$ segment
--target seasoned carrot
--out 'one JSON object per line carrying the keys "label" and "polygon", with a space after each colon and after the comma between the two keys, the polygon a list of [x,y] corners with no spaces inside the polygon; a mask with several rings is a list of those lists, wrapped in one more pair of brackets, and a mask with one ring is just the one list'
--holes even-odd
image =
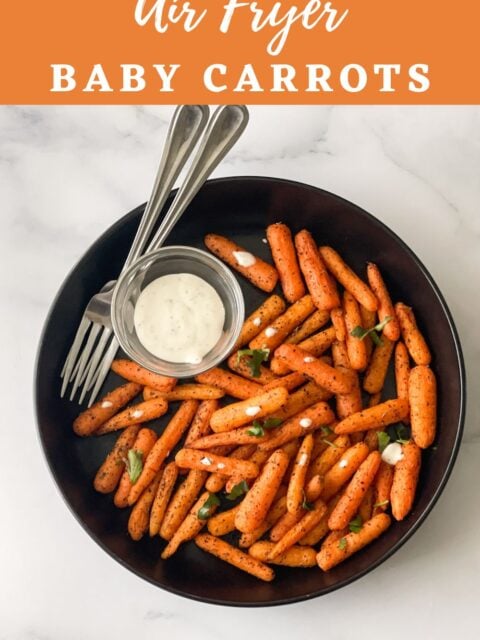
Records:
{"label": "seasoned carrot", "polygon": [[394,359],[395,367],[395,377],[397,397],[405,399],[408,399],[409,394],[408,390],[410,371],[410,363],[407,348],[403,342],[397,342],[395,349],[395,355]]}
{"label": "seasoned carrot", "polygon": [[242,427],[234,430],[210,434],[190,443],[188,448],[199,449],[210,449],[217,446],[230,445],[259,444],[266,441],[270,438],[270,434],[266,433],[262,436],[251,434],[248,427]]}
{"label": "seasoned carrot", "polygon": [[390,341],[386,336],[382,336],[380,344],[375,347],[371,360],[364,377],[363,384],[364,390],[371,394],[379,393],[383,388],[394,347],[394,342]]}
{"label": "seasoned carrot", "polygon": [[282,387],[279,387],[248,399],[228,405],[214,412],[210,421],[210,425],[213,431],[218,432],[232,430],[236,428],[250,423],[253,419],[258,420],[280,409],[286,402],[288,398],[288,391]]}
{"label": "seasoned carrot", "polygon": [[[375,311],[371,311],[367,310],[363,305],[359,305],[361,320],[361,325],[363,329],[368,330],[373,329],[377,323],[377,315]],[[372,339],[370,335],[368,335],[363,338],[367,353],[367,361],[369,362],[373,350],[374,344]]]}
{"label": "seasoned carrot", "polygon": [[376,406],[380,403],[381,399],[381,392],[378,392],[371,395],[368,400],[368,407],[372,407]]}
{"label": "seasoned carrot", "polygon": [[[198,499],[172,536],[161,555],[162,559],[167,559],[173,555],[178,549],[180,545],[187,541],[192,539],[199,533],[206,523],[206,519],[200,518],[200,511],[205,505],[211,494],[206,490]],[[208,509],[209,514],[213,514],[217,507],[214,503]]]}
{"label": "seasoned carrot", "polygon": [[288,344],[284,344],[275,350],[275,356],[283,359],[290,369],[301,372],[314,380],[317,384],[334,393],[347,393],[352,390],[354,382],[352,377],[346,370],[340,371],[329,365],[320,359],[312,356],[306,351],[297,346]]}
{"label": "seasoned carrot", "polygon": [[409,402],[403,399],[399,398],[388,400],[373,407],[365,409],[346,418],[338,423],[334,429],[335,433],[340,434],[352,433],[358,431],[381,428],[403,420],[408,416],[409,410]]}
{"label": "seasoned carrot", "polygon": [[264,466],[262,471],[243,500],[235,518],[235,525],[238,530],[245,533],[249,533],[255,530],[263,521],[274,499],[286,470],[289,462],[289,457],[280,449],[273,452]]}
{"label": "seasoned carrot", "polygon": [[151,538],[159,533],[174,486],[178,476],[178,468],[174,462],[170,462],[165,467],[161,475],[161,479],[153,502],[150,514],[149,531]]}
{"label": "seasoned carrot", "polygon": [[300,520],[275,544],[270,553],[270,560],[273,560],[277,556],[284,553],[295,544],[317,525],[325,513],[327,508],[324,502],[319,498],[314,504],[312,510],[306,512]]}
{"label": "seasoned carrot", "polygon": [[412,368],[409,378],[409,391],[410,413],[412,436],[416,444],[423,449],[428,447],[434,442],[436,431],[437,401],[436,379],[435,375],[431,369],[426,366],[419,365]]}
{"label": "seasoned carrot", "polygon": [[182,403],[177,411],[171,419],[147,457],[141,474],[135,485],[133,485],[129,495],[129,504],[132,505],[136,502],[141,493],[150,483],[171,451],[177,444],[188,427],[198,407],[198,401],[192,400],[187,400]]}
{"label": "seasoned carrot", "polygon": [[284,387],[288,392],[306,383],[308,379],[305,375],[298,372],[294,372],[283,376],[282,376],[268,383],[263,386],[263,390],[266,391],[279,387]]}
{"label": "seasoned carrot", "polygon": [[367,489],[359,507],[358,514],[360,518],[362,523],[365,522],[371,518],[373,514],[374,494],[374,489],[372,484]]}
{"label": "seasoned carrot", "polygon": [[313,548],[305,546],[298,546],[294,545],[281,554],[277,555],[272,559],[270,559],[272,551],[274,547],[274,543],[267,541],[259,541],[250,546],[248,553],[258,560],[265,562],[270,562],[274,564],[292,567],[312,567],[316,565],[316,552]]}
{"label": "seasoned carrot", "polygon": [[[322,454],[332,443],[336,436],[332,430],[335,425],[337,421],[333,421],[327,428],[323,428],[314,432],[314,447],[312,453],[312,461]],[[307,475],[310,477],[310,473]]]}
{"label": "seasoned carrot", "polygon": [[140,393],[142,387],[138,384],[129,382],[113,390],[100,400],[82,413],[76,418],[73,424],[73,428],[75,433],[80,436],[86,436],[90,435],[117,413],[136,396]]}
{"label": "seasoned carrot", "polygon": [[325,485],[322,494],[322,498],[327,501],[333,497],[353,475],[370,453],[368,447],[362,442],[355,444],[344,452],[341,458],[329,469],[325,475]]}
{"label": "seasoned carrot", "polygon": [[282,344],[289,334],[305,320],[310,315],[316,310],[311,295],[306,295],[286,309],[284,313],[278,317],[270,324],[249,343],[250,349],[263,350],[267,349],[273,351],[278,345]]}
{"label": "seasoned carrot", "polygon": [[248,362],[250,362],[249,358],[241,356],[239,352],[236,352],[229,357],[227,362],[230,369],[244,378],[251,380],[260,385],[265,385],[277,379],[277,377],[268,367],[261,365],[254,371]]}
{"label": "seasoned carrot", "polygon": [[328,273],[324,262],[320,254],[311,234],[307,230],[303,230],[295,235],[295,246],[297,251],[300,267],[305,279],[307,286],[316,306],[321,310],[330,310],[338,307],[340,303],[335,284],[330,277]]}
{"label": "seasoned carrot", "polygon": [[393,466],[382,460],[377,473],[374,484],[374,502],[373,506],[374,510],[374,514],[385,511],[390,506],[390,496],[394,472],[394,466]]}
{"label": "seasoned carrot", "polygon": [[344,310],[344,315],[347,332],[346,333],[346,343],[349,362],[351,367],[356,370],[362,371],[367,367],[368,361],[368,355],[365,340],[355,336],[353,334],[358,327],[363,328],[360,310],[358,303],[354,297],[347,291],[345,291],[343,300]]}
{"label": "seasoned carrot", "polygon": [[350,446],[350,438],[346,435],[336,437],[331,443],[331,446],[327,445],[324,451],[312,461],[309,468],[307,477],[313,477],[317,475],[323,476],[339,461]]}
{"label": "seasoned carrot", "polygon": [[322,476],[316,474],[306,481],[305,486],[305,497],[308,503],[314,501],[320,497],[324,488],[324,481]]}
{"label": "seasoned carrot", "polygon": [[362,409],[362,398],[358,374],[351,369],[346,347],[344,342],[335,341],[332,346],[332,351],[333,363],[336,368],[349,370],[354,382],[352,389],[348,394],[336,394],[336,402],[337,416],[341,419],[345,418]]}
{"label": "seasoned carrot", "polygon": [[281,495],[280,497],[276,498],[265,519],[257,529],[250,533],[243,533],[240,538],[239,545],[242,548],[247,548],[249,547],[263,536],[286,512],[286,495]]}
{"label": "seasoned carrot", "polygon": [[263,302],[244,322],[238,339],[235,345],[236,350],[247,344],[268,326],[285,311],[286,304],[281,297],[277,295],[272,295]]}
{"label": "seasoned carrot", "polygon": [[214,386],[210,384],[184,384],[178,386],[170,392],[158,392],[159,396],[164,398],[168,401],[199,400],[205,400],[218,399],[224,396],[225,392],[217,386]]}
{"label": "seasoned carrot", "polygon": [[319,402],[328,400],[332,394],[328,391],[312,381],[311,381],[306,384],[290,395],[284,406],[273,414],[273,417],[280,419],[284,421],[304,410],[310,406]]}
{"label": "seasoned carrot", "polygon": [[348,524],[353,518],[360,507],[367,490],[373,482],[381,461],[381,457],[379,451],[375,451],[370,453],[358,468],[331,514],[328,523],[331,530],[340,530],[348,526]]}
{"label": "seasoned carrot", "polygon": [[176,455],[175,460],[178,466],[190,469],[195,469],[204,470],[212,472],[219,471],[224,475],[228,476],[236,474],[240,474],[246,478],[255,478],[258,474],[259,470],[257,465],[247,460],[240,460],[217,455],[210,452],[192,449],[181,449]]}
{"label": "seasoned carrot", "polygon": [[118,438],[114,446],[97,472],[94,481],[94,488],[101,493],[110,493],[115,489],[122,475],[125,468],[125,460],[136,439],[140,425],[135,425],[125,429],[125,430]]}
{"label": "seasoned carrot", "polygon": [[240,507],[240,503],[234,507],[226,511],[214,515],[208,519],[207,527],[210,534],[217,536],[223,536],[235,530],[235,517]]}
{"label": "seasoned carrot", "polygon": [[287,510],[292,513],[296,512],[301,505],[303,501],[305,481],[308,468],[310,461],[314,443],[312,433],[305,435],[295,459],[295,463],[289,481],[287,492]]}
{"label": "seasoned carrot", "polygon": [[201,491],[205,483],[208,474],[204,470],[190,470],[185,480],[178,487],[167,506],[159,531],[160,536],[166,540],[170,540],[188,513]]}
{"label": "seasoned carrot", "polygon": [[[261,469],[269,457],[271,452],[265,451],[260,449],[256,446],[254,450],[248,457],[244,457],[241,459],[248,459],[255,464]],[[251,478],[250,481],[241,475],[233,475],[229,478],[228,478],[225,484],[225,490],[228,494],[237,485],[243,481],[245,481],[249,484],[253,484]]]}
{"label": "seasoned carrot", "polygon": [[327,403],[323,402],[319,402],[312,406],[297,414],[282,424],[271,437],[260,444],[260,449],[267,450],[272,450],[282,445],[330,423],[334,420],[334,415]]}
{"label": "seasoned carrot", "polygon": [[396,342],[400,336],[400,328],[390,296],[380,271],[377,265],[373,263],[368,263],[367,268],[367,275],[370,286],[378,302],[378,316],[379,322],[384,322],[390,318],[383,330],[383,335],[391,341]]}
{"label": "seasoned carrot", "polygon": [[317,555],[317,563],[322,570],[327,571],[335,566],[371,542],[378,537],[390,526],[391,520],[387,514],[382,513],[375,516],[365,523],[358,533],[352,532],[347,534],[336,543],[330,544],[324,544]]}
{"label": "seasoned carrot", "polygon": [[[313,335],[299,343],[297,346],[307,352],[311,356],[317,357],[323,354],[332,344],[335,339],[335,331],[333,327],[330,327],[322,331]],[[278,375],[286,375],[290,370],[283,360],[275,356],[271,359],[271,369]],[[286,344],[295,344],[287,340]]]}
{"label": "seasoned carrot", "polygon": [[376,311],[378,307],[378,303],[374,294],[371,290],[353,271],[343,260],[339,254],[331,247],[324,246],[320,248],[320,253],[325,263],[327,268],[351,295],[362,305],[371,311]]}
{"label": "seasoned carrot", "polygon": [[396,303],[395,308],[396,316],[400,325],[403,340],[411,357],[417,365],[429,365],[431,361],[431,354],[424,337],[418,328],[414,314],[411,308],[402,303]]}
{"label": "seasoned carrot", "polygon": [[215,399],[211,400],[205,400],[200,403],[193,419],[190,427],[185,438],[185,446],[189,446],[190,443],[210,433],[211,432],[210,425],[210,419],[213,414],[219,407],[218,400]]}
{"label": "seasoned carrot", "polygon": [[95,431],[95,435],[101,435],[127,427],[134,424],[138,424],[159,418],[166,413],[168,409],[168,402],[162,398],[159,398],[139,403],[128,408],[111,418]]}
{"label": "seasoned carrot", "polygon": [[[136,456],[140,456],[142,464],[158,438],[156,434],[153,430],[146,428],[142,428],[138,433],[134,443],[131,449],[132,449]],[[122,475],[114,497],[114,505],[120,508],[128,507],[128,496],[132,485],[131,476],[128,470],[125,470]],[[128,451],[127,453],[127,460],[128,458]]]}
{"label": "seasoned carrot", "polygon": [[411,509],[413,505],[421,464],[421,450],[415,442],[410,441],[402,446],[403,457],[395,466],[390,496],[392,512],[395,519],[399,521],[404,519]]}
{"label": "seasoned carrot", "polygon": [[195,542],[201,549],[248,573],[260,579],[268,582],[273,580],[275,576],[274,571],[268,566],[236,548],[217,537],[206,534],[200,534],[195,537]]}
{"label": "seasoned carrot", "polygon": [[171,391],[175,386],[177,382],[177,378],[169,377],[154,373],[130,360],[124,359],[120,359],[112,361],[111,369],[118,375],[130,381],[159,391],[166,392]]}
{"label": "seasoned carrot", "polygon": [[330,314],[332,322],[335,332],[336,340],[340,342],[345,342],[346,338],[346,328],[344,315],[343,310],[340,306],[339,308],[333,309]]}
{"label": "seasoned carrot", "polygon": [[157,492],[161,477],[161,472],[158,472],[149,485],[143,492],[134,506],[130,514],[128,522],[128,531],[131,538],[136,541],[140,540],[148,528],[149,524],[150,512],[155,496]]}
{"label": "seasoned carrot", "polygon": [[217,387],[232,397],[242,399],[247,399],[251,397],[262,393],[262,385],[245,379],[239,376],[219,368],[214,368],[196,376],[197,382],[208,385]]}
{"label": "seasoned carrot", "polygon": [[327,505],[327,509],[323,516],[316,526],[312,529],[304,536],[299,540],[298,545],[304,545],[311,546],[315,545],[329,533],[340,533],[338,532],[330,532],[328,525],[328,520],[330,515],[339,499],[339,496],[332,498]]}
{"label": "seasoned carrot", "polygon": [[[213,493],[217,492],[224,488],[227,482],[233,481],[232,487],[242,481],[245,478],[234,475],[230,477],[224,475],[218,472],[215,472],[210,475],[205,484],[206,489]],[[256,445],[241,445],[234,450],[230,455],[231,459],[245,460],[250,458],[256,449]],[[231,489],[227,488],[227,492],[229,493]]]}
{"label": "seasoned carrot", "polygon": [[285,342],[292,344],[298,344],[310,337],[313,334],[319,331],[330,319],[330,313],[327,311],[317,309],[299,326],[289,335]]}
{"label": "seasoned carrot", "polygon": [[273,260],[278,272],[282,289],[286,299],[291,303],[295,302],[305,294],[305,288],[298,263],[290,229],[284,223],[276,223],[268,226],[266,230],[266,235],[272,254]]}
{"label": "seasoned carrot", "polygon": [[234,242],[225,237],[214,234],[207,234],[204,239],[205,244],[210,251],[250,281],[253,285],[266,292],[271,292],[277,283],[278,279],[278,274],[276,269],[272,266],[249,252]]}

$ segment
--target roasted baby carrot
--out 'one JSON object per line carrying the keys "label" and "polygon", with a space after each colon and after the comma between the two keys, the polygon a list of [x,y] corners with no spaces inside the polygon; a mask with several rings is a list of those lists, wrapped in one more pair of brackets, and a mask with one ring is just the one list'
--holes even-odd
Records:
{"label": "roasted baby carrot", "polygon": [[214,399],[212,400],[205,400],[200,403],[186,435],[185,440],[185,446],[189,446],[190,443],[210,433],[210,419],[213,414],[219,407],[218,400]]}
{"label": "roasted baby carrot", "polygon": [[349,522],[353,519],[361,504],[367,490],[373,482],[381,461],[381,457],[379,451],[375,451],[370,453],[358,468],[349,483],[340,499],[336,505],[329,518],[328,524],[331,530],[340,530],[348,526]]}
{"label": "roasted baby carrot", "polygon": [[292,417],[281,425],[270,438],[260,444],[260,449],[267,450],[272,450],[299,437],[303,436],[323,426],[331,423],[334,419],[334,415],[327,403],[323,402],[319,402]]}
{"label": "roasted baby carrot", "polygon": [[369,450],[365,443],[359,442],[354,445],[345,451],[340,459],[329,469],[325,475],[325,485],[322,494],[322,499],[328,501],[346,484],[369,454]]}
{"label": "roasted baby carrot", "polygon": [[168,409],[168,402],[162,398],[157,398],[134,405],[117,414],[106,422],[98,429],[95,431],[95,435],[101,435],[127,427],[134,424],[138,424],[159,418],[166,413]]}
{"label": "roasted baby carrot", "polygon": [[209,533],[215,536],[223,536],[235,530],[235,517],[240,507],[240,503],[234,507],[228,510],[214,515],[208,519],[207,526]]}
{"label": "roasted baby carrot", "polygon": [[297,454],[292,472],[289,480],[287,492],[287,510],[292,513],[296,512],[303,502],[304,490],[307,472],[310,461],[314,443],[312,433],[305,435]]}
{"label": "roasted baby carrot", "polygon": [[225,237],[214,234],[207,234],[204,239],[205,244],[210,251],[250,281],[253,285],[266,292],[271,292],[277,283],[278,279],[278,275],[277,271],[274,267],[247,251],[242,247]]}
{"label": "roasted baby carrot", "polygon": [[314,504],[312,509],[310,511],[306,511],[302,518],[274,545],[270,552],[270,560],[273,560],[277,556],[286,552],[291,547],[294,545],[312,529],[316,526],[326,512],[326,504],[319,498]]}
{"label": "roasted baby carrot", "polygon": [[295,302],[305,294],[305,289],[297,259],[297,257],[290,230],[284,223],[276,223],[268,226],[266,230],[266,235],[271,251],[274,263],[278,272],[282,289],[286,299],[291,303]]}
{"label": "roasted baby carrot", "polygon": [[214,368],[196,376],[198,382],[203,384],[217,387],[232,397],[240,399],[247,399],[253,396],[259,395],[262,391],[262,385],[245,379],[239,376],[220,368]]}
{"label": "roasted baby carrot", "polygon": [[225,393],[220,387],[207,384],[184,384],[178,386],[170,392],[157,392],[159,396],[164,398],[168,401],[199,400],[219,399],[225,395]]}
{"label": "roasted baby carrot", "polygon": [[304,410],[313,404],[330,399],[332,394],[312,381],[310,381],[289,396],[287,401],[284,406],[273,414],[273,417],[280,419],[284,421]]}
{"label": "roasted baby carrot", "polygon": [[161,476],[160,482],[151,508],[149,526],[149,535],[152,537],[158,534],[160,530],[166,510],[178,476],[178,468],[174,462],[170,462],[165,467]]}
{"label": "roasted baby carrot", "polygon": [[311,462],[307,477],[312,477],[316,475],[324,476],[334,464],[340,460],[345,452],[351,445],[349,437],[350,436],[345,435],[337,437],[330,443],[326,447],[322,453]]}
{"label": "roasted baby carrot", "polygon": [[335,284],[330,277],[328,273],[324,262],[320,254],[311,234],[307,230],[303,230],[295,235],[295,246],[297,251],[300,267],[305,279],[307,286],[316,306],[321,310],[330,310],[340,306],[340,302]]}
{"label": "roasted baby carrot", "polygon": [[[244,479],[243,476],[239,477],[234,475],[232,476],[226,476],[219,472],[213,472],[208,478],[205,484],[206,489],[213,493],[216,493],[225,487],[228,480],[233,482],[232,486],[239,483]],[[234,450],[230,455],[230,459],[246,460],[250,458],[256,449],[256,445],[241,445]],[[227,492],[231,491],[227,487]]]}
{"label": "roasted baby carrot", "polygon": [[240,348],[247,344],[268,326],[285,311],[286,306],[284,300],[279,295],[273,295],[268,298],[245,320],[234,348],[236,349]]}
{"label": "roasted baby carrot", "polygon": [[330,314],[328,311],[324,311],[317,309],[299,326],[287,337],[286,342],[292,344],[298,344],[310,337],[313,334],[319,331],[330,319]]}
{"label": "roasted baby carrot", "polygon": [[141,385],[130,382],[113,390],[100,400],[82,413],[76,418],[73,424],[73,428],[75,433],[80,436],[88,436],[95,432],[100,426],[106,422],[116,414],[136,396],[141,392]]}
{"label": "roasted baby carrot", "polygon": [[274,543],[267,541],[259,541],[250,546],[248,553],[257,560],[274,564],[292,567],[312,567],[316,565],[316,552],[313,548],[306,546],[292,546],[283,553],[277,555],[272,559],[270,559],[272,551],[274,547]]}
{"label": "roasted baby carrot", "polygon": [[171,419],[147,457],[141,474],[135,485],[133,485],[129,495],[129,504],[132,505],[136,502],[141,493],[150,483],[171,451],[179,441],[192,420],[198,407],[198,401],[192,400],[187,400],[182,403],[177,411]]}
{"label": "roasted baby carrot", "polygon": [[345,434],[372,429],[382,428],[394,423],[404,420],[408,416],[409,410],[409,402],[403,399],[397,398],[388,400],[373,407],[365,409],[346,418],[338,423],[334,429],[335,433],[340,434]]}
{"label": "roasted baby carrot", "polygon": [[403,342],[397,342],[395,349],[395,355],[394,359],[395,367],[395,377],[397,397],[407,399],[409,394],[408,390],[410,371],[410,363],[407,348]]}
{"label": "roasted baby carrot", "polygon": [[280,497],[276,498],[264,521],[256,530],[250,533],[243,533],[240,538],[239,545],[242,548],[247,548],[249,547],[263,536],[286,512],[286,495],[281,495]]}
{"label": "roasted baby carrot", "polygon": [[363,382],[363,386],[364,390],[371,394],[379,393],[383,388],[394,346],[394,342],[390,341],[386,336],[383,336],[380,343],[375,348],[370,363],[366,371]]}
{"label": "roasted baby carrot", "polygon": [[257,465],[247,460],[240,460],[217,455],[210,452],[192,449],[180,449],[176,455],[175,460],[178,466],[190,469],[194,469],[203,470],[211,472],[220,472],[224,475],[228,476],[238,474],[246,478],[254,478],[258,475],[259,470]]}
{"label": "roasted baby carrot", "polygon": [[368,355],[365,340],[354,335],[358,327],[363,328],[360,308],[355,298],[347,291],[345,291],[343,301],[344,314],[346,329],[346,344],[349,362],[351,367],[358,371],[362,371],[367,367],[368,361]]}
{"label": "roasted baby carrot", "polygon": [[206,534],[200,534],[195,537],[195,542],[201,549],[248,573],[260,579],[268,582],[273,580],[275,576],[274,571],[268,566],[236,548],[217,537]]}
{"label": "roasted baby carrot", "polygon": [[367,489],[358,509],[358,514],[362,523],[367,521],[371,518],[373,514],[374,496],[374,489],[372,484]]}
{"label": "roasted baby carrot", "polygon": [[394,469],[395,467],[382,460],[379,467],[374,483],[373,513],[375,514],[386,510],[390,505],[390,496],[393,479]]}
{"label": "roasted baby carrot", "polygon": [[386,324],[383,330],[383,335],[391,341],[396,342],[400,336],[400,328],[390,296],[380,271],[377,265],[373,263],[368,263],[367,268],[367,275],[370,286],[378,302],[378,319],[380,323],[385,322],[389,317],[390,319]]}
{"label": "roasted baby carrot", "polygon": [[288,392],[306,383],[308,379],[305,375],[298,372],[292,372],[292,373],[279,377],[271,382],[263,385],[263,390],[266,391],[279,387],[284,387]]}
{"label": "roasted baby carrot", "polygon": [[322,570],[327,571],[337,565],[350,556],[371,542],[378,537],[390,526],[391,520],[387,514],[382,513],[376,515],[364,524],[359,532],[351,532],[347,534],[334,543],[324,544],[317,555],[317,563]]}
{"label": "roasted baby carrot", "polygon": [[411,509],[413,505],[421,464],[421,450],[412,440],[402,446],[403,458],[397,462],[395,466],[390,496],[391,507],[394,518],[399,521],[404,519]]}
{"label": "roasted baby carrot", "polygon": [[[134,456],[140,457],[141,466],[158,438],[156,434],[152,429],[144,428],[139,431],[131,450]],[[128,497],[132,484],[132,469],[126,469],[122,475],[114,497],[114,505],[121,508],[128,506]],[[127,452],[126,460],[128,460],[129,452]]]}
{"label": "roasted baby carrot", "polygon": [[112,362],[111,369],[118,375],[132,382],[164,392],[171,391],[175,386],[177,382],[177,378],[169,377],[154,373],[134,362],[126,359],[117,359]]}
{"label": "roasted baby carrot", "polygon": [[376,297],[367,284],[363,282],[343,260],[339,254],[332,248],[327,246],[320,247],[320,253],[325,263],[327,268],[351,295],[362,305],[371,311],[376,311],[378,307],[378,303]]}
{"label": "roasted baby carrot", "polygon": [[293,370],[302,373],[306,375],[319,385],[333,393],[347,393],[352,390],[354,383],[352,376],[346,371],[341,371],[327,364],[322,360],[313,356],[298,346],[288,344],[284,344],[275,350],[275,356],[284,360],[288,367]]}
{"label": "roasted baby carrot", "polygon": [[362,396],[358,374],[351,369],[346,346],[344,342],[335,341],[332,345],[332,351],[333,363],[336,368],[349,370],[354,382],[352,389],[348,394],[336,394],[336,408],[338,418],[343,419],[362,409]]}
{"label": "roasted baby carrot", "polygon": [[188,448],[199,449],[209,449],[220,446],[229,445],[234,445],[236,446],[248,444],[259,444],[269,439],[270,435],[266,433],[263,435],[256,435],[250,432],[248,427],[243,427],[229,431],[210,434],[190,443]]}
{"label": "roasted baby carrot", "polygon": [[263,469],[246,495],[241,504],[240,508],[235,517],[235,525],[238,530],[245,533],[250,533],[256,529],[263,521],[274,499],[288,466],[289,460],[288,456],[280,449],[273,452],[265,464]]}
{"label": "roasted baby carrot", "polygon": [[279,410],[286,402],[288,398],[288,391],[282,387],[280,387],[266,392],[243,401],[230,404],[214,412],[210,420],[210,426],[214,432],[228,431],[247,424],[254,420],[258,420]]}
{"label": "roasted baby carrot", "polygon": [[94,481],[94,488],[101,493],[108,493],[113,491],[119,482],[125,468],[125,460],[136,439],[140,426],[135,425],[125,429],[125,430],[118,438],[114,446],[97,472]]}
{"label": "roasted baby carrot", "polygon": [[198,496],[204,485],[208,474],[202,470],[190,470],[186,478],[180,485],[169,502],[159,529],[160,536],[166,540],[170,540],[188,513]]}
{"label": "roasted baby carrot", "polygon": [[249,343],[250,350],[268,350],[273,351],[278,345],[282,344],[289,334],[305,320],[310,315],[314,312],[315,308],[311,295],[306,295],[286,309],[284,313],[278,317],[270,324]]}
{"label": "roasted baby carrot", "polygon": [[416,444],[423,449],[428,447],[434,442],[436,430],[437,400],[436,380],[435,375],[429,367],[419,365],[412,368],[409,378],[409,390],[410,416],[412,436]]}
{"label": "roasted baby carrot", "polygon": [[341,342],[345,342],[346,338],[346,328],[344,315],[343,310],[340,306],[339,308],[333,309],[330,314],[333,326],[335,330],[335,336],[337,341]]}
{"label": "roasted baby carrot", "polygon": [[[298,347],[308,352],[310,356],[318,357],[324,353],[332,344],[335,339],[335,331],[333,327],[330,327],[322,331],[313,335],[297,344]],[[283,360],[275,356],[271,359],[271,368],[274,373],[278,375],[286,375],[290,370]],[[286,344],[295,344],[287,340]]]}
{"label": "roasted baby carrot", "polygon": [[229,369],[243,377],[253,381],[260,385],[266,385],[266,384],[276,380],[277,376],[267,367],[262,365],[254,368],[250,365],[251,358],[242,354],[240,351],[233,354],[229,357],[227,362]]}
{"label": "roasted baby carrot", "polygon": [[141,495],[131,511],[128,522],[128,531],[132,539],[136,541],[141,539],[148,528],[149,524],[150,512],[161,478],[161,472],[158,472],[150,484]]}
{"label": "roasted baby carrot", "polygon": [[403,303],[396,303],[395,308],[396,316],[400,325],[403,340],[412,358],[417,365],[429,365],[431,361],[431,354],[424,337],[418,328],[414,314],[412,309]]}

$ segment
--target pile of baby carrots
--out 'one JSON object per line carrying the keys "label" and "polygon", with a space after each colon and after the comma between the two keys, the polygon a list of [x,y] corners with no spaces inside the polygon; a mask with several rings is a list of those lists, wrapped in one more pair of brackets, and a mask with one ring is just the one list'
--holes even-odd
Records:
{"label": "pile of baby carrots", "polygon": [[[72,426],[79,437],[122,431],[93,481],[96,491],[114,494],[113,501],[118,508],[131,508],[127,531],[135,541],[147,533],[167,541],[160,556],[166,560],[191,539],[203,550],[265,581],[275,578],[271,564],[295,567],[319,567],[326,572],[380,536],[394,520],[403,520],[412,509],[419,475],[422,451],[433,444],[436,427],[436,378],[430,366],[431,354],[410,307],[402,302],[393,304],[378,265],[366,264],[366,280],[362,280],[332,247],[318,246],[307,229],[293,236],[286,224],[271,224],[266,231],[274,265],[249,254],[248,267],[238,257],[247,251],[226,237],[210,234],[204,239],[207,248],[269,295],[245,321],[234,350],[225,364],[198,375],[194,382],[178,384],[176,379],[155,374],[128,360],[115,360],[111,369],[127,381],[80,415]],[[396,397],[385,398],[384,386],[390,364],[395,371]],[[156,421],[178,402],[168,422]],[[279,282],[283,296],[272,293]],[[142,401],[131,404],[142,393]]]}

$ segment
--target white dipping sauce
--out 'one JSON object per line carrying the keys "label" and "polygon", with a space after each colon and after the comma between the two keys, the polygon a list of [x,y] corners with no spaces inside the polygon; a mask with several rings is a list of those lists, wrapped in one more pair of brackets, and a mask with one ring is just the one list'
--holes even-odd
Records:
{"label": "white dipping sauce", "polygon": [[215,346],[221,337],[225,318],[225,310],[220,297],[213,287],[198,276],[186,273],[162,276],[151,282],[141,293],[137,301],[134,312],[134,324],[138,338],[145,349],[157,357],[170,362],[196,364]]}

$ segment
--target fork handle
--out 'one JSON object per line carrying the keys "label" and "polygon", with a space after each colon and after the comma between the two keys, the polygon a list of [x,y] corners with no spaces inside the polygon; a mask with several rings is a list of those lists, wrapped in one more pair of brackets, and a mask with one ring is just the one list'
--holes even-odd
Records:
{"label": "fork handle", "polygon": [[174,226],[207,179],[239,138],[243,132],[248,122],[249,116],[247,108],[243,105],[226,105],[218,108],[214,113],[206,129],[194,158],[183,183],[177,192],[176,196],[145,253],[149,253],[161,247]]}
{"label": "fork handle", "polygon": [[191,153],[207,123],[210,108],[206,105],[180,105],[175,111],[169,127],[161,159],[150,198],[146,206],[133,242],[122,271],[126,269],[131,264],[141,255],[154,226],[175,182]]}

